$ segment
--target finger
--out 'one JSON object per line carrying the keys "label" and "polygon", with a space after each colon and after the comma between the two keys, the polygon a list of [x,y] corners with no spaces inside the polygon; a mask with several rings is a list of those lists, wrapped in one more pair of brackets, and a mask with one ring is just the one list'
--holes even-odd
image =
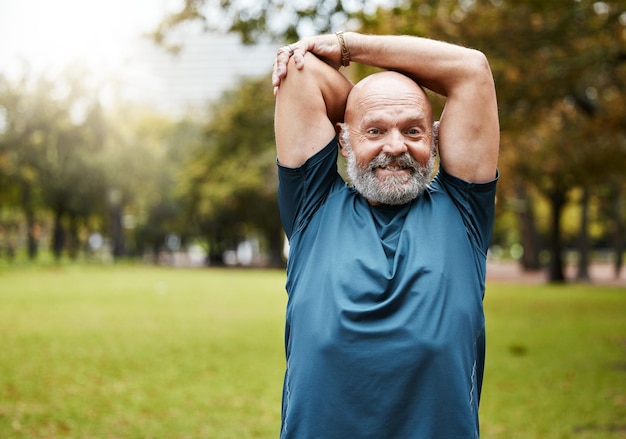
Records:
{"label": "finger", "polygon": [[273,86],[279,86],[281,82],[287,75],[287,71],[286,64],[283,64],[277,63],[277,65],[274,69],[272,75],[272,82]]}
{"label": "finger", "polygon": [[282,46],[276,53],[276,58],[274,62],[276,63],[277,70],[280,71],[286,70],[289,60],[293,55],[293,49],[289,46]]}
{"label": "finger", "polygon": [[304,60],[304,56],[306,52],[307,51],[299,48],[295,48],[293,54],[293,56],[296,67],[300,70],[305,67],[304,66],[305,62]]}
{"label": "finger", "polygon": [[274,87],[274,95],[276,95],[278,87],[279,87],[282,80],[286,77],[287,73],[287,66],[291,57],[294,56],[294,52],[295,50],[294,45],[286,45],[279,48],[275,59],[274,64],[272,75],[272,83]]}
{"label": "finger", "polygon": [[294,55],[294,50],[291,46],[287,45],[278,49],[276,59],[277,61],[286,63],[288,62],[290,57]]}
{"label": "finger", "polygon": [[272,84],[275,88],[280,82],[280,78],[277,71],[277,63],[278,62],[274,61],[273,66],[271,81],[272,81]]}
{"label": "finger", "polygon": [[280,82],[282,77],[284,77],[286,72],[283,66],[284,64],[279,61],[279,56],[281,55],[277,55],[277,58],[274,60],[272,72],[272,84],[275,86],[279,85]]}
{"label": "finger", "polygon": [[293,51],[293,56],[296,67],[300,70],[304,68],[305,62],[305,55],[310,49],[309,45],[306,39],[303,39],[295,43],[290,46]]}

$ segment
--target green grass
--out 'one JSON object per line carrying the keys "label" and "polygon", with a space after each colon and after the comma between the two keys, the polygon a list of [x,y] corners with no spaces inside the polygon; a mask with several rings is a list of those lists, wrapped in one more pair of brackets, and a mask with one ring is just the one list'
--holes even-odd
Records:
{"label": "green grass", "polygon": [[607,288],[584,286],[531,286],[489,285],[485,303],[488,322],[488,354],[485,381],[481,403],[483,438],[626,438],[626,288]]}
{"label": "green grass", "polygon": [[[81,267],[0,269],[0,438],[169,438],[277,438],[280,419],[280,402],[283,371],[284,273],[280,271],[233,270],[182,270],[139,266]],[[489,284],[487,292],[488,358],[481,410],[483,438],[626,438],[626,289],[583,286],[556,287]]]}
{"label": "green grass", "polygon": [[280,386],[284,365],[282,344],[284,304],[284,281],[279,272],[200,270],[177,270],[161,268],[65,268],[0,274],[0,438],[256,438],[275,437],[279,427]]}

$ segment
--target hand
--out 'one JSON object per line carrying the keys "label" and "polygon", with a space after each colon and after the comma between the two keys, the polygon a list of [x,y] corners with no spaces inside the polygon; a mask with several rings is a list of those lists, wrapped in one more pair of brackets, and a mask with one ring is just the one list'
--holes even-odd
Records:
{"label": "hand", "polygon": [[[295,51],[291,45],[287,45],[278,49],[276,57],[273,64],[272,80],[272,84],[274,87],[274,95],[276,96],[281,81],[286,77],[287,73],[287,66],[291,57],[295,55]],[[302,69],[304,64],[303,55],[299,62],[300,65],[296,68]],[[295,56],[294,61],[295,63]]]}
{"label": "hand", "polygon": [[293,57],[296,68],[300,69],[304,68],[305,62],[305,53],[310,52],[337,70],[341,65],[341,46],[337,37],[335,34],[326,34],[317,36],[304,38],[295,43],[281,47],[278,51],[273,66],[272,83],[274,87],[274,94],[276,94],[281,82],[287,75],[287,68],[290,58]]}

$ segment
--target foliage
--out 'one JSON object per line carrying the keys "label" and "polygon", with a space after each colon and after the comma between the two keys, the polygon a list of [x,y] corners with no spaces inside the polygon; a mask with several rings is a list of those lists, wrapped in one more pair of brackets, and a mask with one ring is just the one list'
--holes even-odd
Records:
{"label": "foliage", "polygon": [[241,0],[183,0],[180,11],[166,17],[152,34],[153,40],[165,46],[173,47],[167,39],[180,24],[195,21],[201,23],[205,29],[238,33],[244,43],[251,43],[269,37],[275,40],[291,41],[296,40],[305,33],[320,33],[327,32],[364,10],[371,9],[375,3],[370,0],[345,1],[341,0],[312,0],[304,1],[264,0],[254,4]]}
{"label": "foliage", "polygon": [[[212,116],[207,124],[188,118],[176,120],[147,108],[129,105],[105,112],[94,97],[90,102],[81,81],[70,75],[59,78],[30,78],[26,72],[21,83],[2,82],[0,99],[4,128],[0,135],[0,156],[2,195],[0,246],[5,246],[8,254],[13,254],[16,243],[3,230],[23,221],[11,211],[21,207],[24,217],[29,218],[28,230],[38,224],[44,237],[52,236],[57,259],[63,249],[71,249],[71,257],[86,248],[89,235],[97,232],[108,239],[112,256],[153,254],[156,258],[162,251],[178,250],[167,246],[168,242],[187,244],[204,238],[217,259],[221,259],[224,250],[231,249],[251,235],[256,235],[269,250],[271,265],[282,265],[283,236],[277,214],[275,151],[273,137],[273,99],[268,77],[243,83],[240,89],[228,92],[212,107]],[[72,118],[74,107],[86,101],[81,121]],[[53,217],[54,225],[50,230],[48,217]],[[63,241],[67,234],[71,235],[71,242]]]}
{"label": "foliage", "polygon": [[98,103],[83,92],[83,84],[77,79],[82,72],[69,69],[60,81],[42,77],[31,84],[25,76],[19,84],[14,85],[4,80],[0,87],[0,104],[6,117],[5,128],[0,141],[0,153],[4,167],[5,183],[10,189],[11,198],[5,201],[21,206],[30,227],[34,227],[34,211],[39,203],[46,206],[54,215],[55,222],[53,235],[55,254],[59,255],[66,237],[63,221],[68,221],[71,242],[76,242],[75,224],[80,220],[86,221],[90,216],[102,212],[104,201],[100,188],[104,176],[98,159],[103,145],[102,111]]}
{"label": "foliage", "polygon": [[[551,280],[563,280],[560,216],[568,196],[577,187],[601,186],[614,184],[614,176],[623,175],[623,165],[626,161],[626,135],[624,114],[626,107],[626,11],[619,1],[600,2],[580,0],[557,3],[530,1],[509,3],[488,1],[458,2],[432,1],[428,3],[410,1],[399,7],[390,9],[382,8],[374,15],[363,16],[364,31],[375,33],[401,33],[427,36],[478,48],[485,52],[490,60],[497,85],[502,126],[501,171],[504,176],[500,185],[501,199],[513,201],[534,189],[549,200],[552,210],[552,248]],[[526,200],[516,200],[516,206],[533,202]],[[523,242],[530,251],[530,242]]]}
{"label": "foliage", "polygon": [[109,240],[113,256],[117,257],[146,250],[159,250],[169,234],[184,235],[185,228],[178,211],[181,201],[174,192],[180,166],[192,144],[200,135],[200,125],[189,120],[175,121],[152,110],[129,105],[112,110],[103,108],[99,103],[98,90],[88,86],[89,72],[70,69],[56,77],[31,77],[27,70],[20,81],[14,83],[0,77],[0,105],[3,128],[0,132],[0,232],[0,247],[5,247],[7,254],[12,255],[19,244],[13,231],[25,221],[32,249],[30,256],[34,258],[41,239],[48,238],[58,259],[63,250],[68,250],[71,257],[86,249],[89,235],[98,233]]}
{"label": "foliage", "polygon": [[129,238],[127,242],[120,242],[119,256],[127,253],[140,255],[146,253],[152,253],[156,256],[165,245],[168,235],[176,235],[183,240],[189,238],[189,231],[182,214],[184,195],[176,192],[177,185],[180,178],[181,169],[188,156],[201,140],[201,124],[190,119],[173,120],[169,117],[155,112],[150,109],[129,107],[120,110],[110,122],[110,126],[115,128],[115,141],[108,144],[106,168],[108,172],[109,191],[112,196],[112,215],[123,214],[132,222],[131,230],[121,231]]}
{"label": "foliage", "polygon": [[[0,271],[0,330],[4,349],[0,359],[0,436],[9,439],[100,437],[213,438],[275,438],[280,424],[280,402],[284,363],[283,333],[285,300],[283,271],[228,270],[176,270],[143,266],[73,267],[6,269]],[[625,288],[581,286],[563,287],[488,283],[485,303],[488,333],[487,366],[481,403],[482,436],[486,438],[613,438],[622,436],[625,428],[626,350],[624,345],[626,301]]]}
{"label": "foliage", "polygon": [[[350,3],[339,0],[322,0],[303,2],[266,1],[253,8],[235,0],[218,3],[208,0],[186,0],[180,13],[169,17],[155,34],[162,38],[168,31],[191,18],[203,22],[209,29],[218,27],[211,17],[220,16],[219,24],[241,34],[244,41],[254,41],[265,35],[281,40],[293,41],[304,33],[324,32],[347,26],[371,33],[421,35],[478,48],[488,55],[497,84],[502,128],[502,138],[500,198],[506,205],[499,206],[499,211],[515,210],[520,221],[522,243],[529,253],[538,253],[542,246],[531,243],[537,236],[531,194],[539,194],[550,202],[552,219],[550,225],[553,278],[562,281],[561,240],[561,214],[574,190],[580,187],[594,188],[590,195],[624,192],[623,165],[626,161],[626,50],[626,10],[622,1],[570,0],[556,3],[531,0],[508,2],[489,0],[455,1],[446,0],[377,2],[364,0]],[[623,212],[618,212],[613,228],[623,229]],[[356,67],[353,71],[359,78],[369,70]],[[614,249],[620,255],[624,247]]]}
{"label": "foliage", "polygon": [[[255,5],[237,1],[185,0],[180,13],[166,18],[154,36],[167,46],[169,33],[188,21],[202,21],[208,29],[226,26],[249,42],[266,37],[292,41],[302,34],[349,28],[375,33],[423,35],[478,48],[488,54],[497,85],[502,129],[498,213],[494,245],[523,247],[525,267],[540,267],[539,253],[547,248],[551,237],[555,280],[559,275],[561,248],[585,241],[584,212],[589,212],[589,232],[596,245],[613,246],[617,265],[623,252],[626,184],[622,175],[626,156],[626,14],[622,1],[567,0],[562,2],[474,0],[466,1],[444,0],[379,2],[330,0],[295,2],[268,0]],[[215,258],[252,235],[270,252],[270,264],[281,264],[282,237],[275,201],[276,182],[272,128],[273,100],[267,77],[244,82],[212,106],[207,124],[188,119],[175,120],[148,109],[125,105],[111,109],[102,107],[85,71],[68,69],[61,77],[31,78],[27,71],[17,84],[0,77],[0,247],[15,248],[14,236],[27,233],[30,253],[34,256],[40,241],[54,234],[49,222],[56,217],[57,252],[63,243],[72,255],[86,246],[86,237],[95,231],[110,239],[113,256],[161,251],[169,235],[178,235],[184,244],[203,239]],[[356,64],[346,71],[356,80],[371,71]],[[568,229],[562,230],[562,216],[567,215]],[[580,219],[572,219],[571,212],[580,212]],[[443,100],[436,99],[437,113]]]}
{"label": "foliage", "polygon": [[188,200],[186,209],[195,224],[212,245],[213,251],[219,257],[224,250],[233,248],[247,237],[255,234],[263,239],[270,249],[271,265],[282,265],[280,257],[283,237],[277,210],[276,193],[277,183],[273,129],[273,97],[268,78],[264,77],[242,82],[239,88],[225,93],[220,100],[213,105],[212,117],[206,126],[204,140],[190,157],[181,177],[180,194],[185,194]]}

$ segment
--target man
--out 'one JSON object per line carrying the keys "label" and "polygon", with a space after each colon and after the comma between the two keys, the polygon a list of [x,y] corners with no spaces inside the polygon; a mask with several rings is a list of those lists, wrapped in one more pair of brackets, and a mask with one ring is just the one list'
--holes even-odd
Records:
{"label": "man", "polygon": [[[493,221],[499,130],[494,82],[485,56],[477,51],[427,39],[404,36],[370,36],[350,32],[306,38],[279,50],[274,67],[273,83],[276,95],[275,130],[279,171],[279,199],[281,219],[291,246],[287,274],[286,374],[284,383],[281,438],[461,439],[479,437],[478,410],[484,364],[485,344],[483,307],[486,257]],[[352,61],[386,69],[353,85],[337,70]],[[420,85],[447,97],[440,121],[434,124],[430,103]],[[347,186],[337,172],[337,149],[345,156],[352,186]],[[440,158],[439,174],[430,182],[436,144]]]}

